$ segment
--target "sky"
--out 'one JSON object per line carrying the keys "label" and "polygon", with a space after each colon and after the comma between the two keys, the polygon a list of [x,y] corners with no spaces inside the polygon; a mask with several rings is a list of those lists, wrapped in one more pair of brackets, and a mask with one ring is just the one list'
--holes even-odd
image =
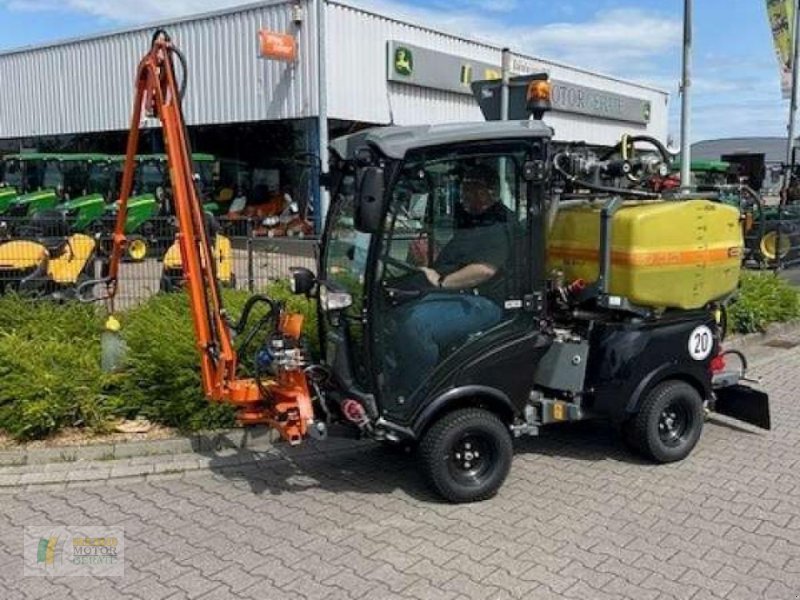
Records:
{"label": "sky", "polygon": [[[678,93],[681,70],[683,0],[346,0],[347,2],[452,32],[508,46],[513,50],[655,85],[670,92],[670,135],[678,141],[680,103]],[[764,0],[700,0],[695,2],[692,141],[725,137],[760,135],[785,136],[788,102],[781,99],[777,62],[772,44]],[[241,0],[0,0],[0,50],[57,40],[246,3]]]}

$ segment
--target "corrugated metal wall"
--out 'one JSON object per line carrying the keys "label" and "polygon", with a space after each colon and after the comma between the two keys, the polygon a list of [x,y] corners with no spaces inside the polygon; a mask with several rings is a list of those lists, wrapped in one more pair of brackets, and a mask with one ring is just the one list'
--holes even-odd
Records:
{"label": "corrugated metal wall", "polygon": [[390,105],[397,125],[482,120],[481,112],[471,97],[437,90],[387,82],[386,63],[387,40],[398,40],[436,50],[490,62],[499,61],[499,52],[491,47],[427,30],[342,4],[329,2],[326,8],[328,47],[326,58],[329,115],[333,118],[381,123],[390,122]]}
{"label": "corrugated metal wall", "polygon": [[[294,66],[258,58],[258,29],[294,32],[289,2],[268,3],[164,25],[187,56],[191,75],[185,107],[188,124],[213,124],[309,117],[317,114],[316,21],[313,0],[304,0],[304,21],[298,30],[299,60]],[[95,38],[0,55],[0,139],[128,129],[136,62],[148,48],[152,27]],[[390,82],[386,80],[386,41],[396,40],[488,63],[500,64],[500,49],[360,10],[338,1],[326,1],[328,111],[331,118],[372,123],[390,123],[390,107],[396,124],[412,124],[483,120],[480,111],[470,96]],[[652,100],[651,124],[646,127],[582,116],[553,113],[546,117],[561,139],[583,139],[594,143],[613,144],[623,131],[646,131],[663,140],[667,135],[667,97],[663,93],[545,61],[524,58],[525,62],[548,69],[554,78]]]}
{"label": "corrugated metal wall", "polygon": [[[294,31],[289,4],[280,3],[165,25],[175,41],[188,57],[190,76],[185,108],[188,124],[210,124],[304,117],[316,114],[316,18],[313,10],[306,10],[304,22],[298,31],[299,61],[293,65],[258,58],[258,32],[261,28],[284,32]],[[152,28],[148,28],[0,56],[0,138],[128,129],[136,64],[149,46]]]}

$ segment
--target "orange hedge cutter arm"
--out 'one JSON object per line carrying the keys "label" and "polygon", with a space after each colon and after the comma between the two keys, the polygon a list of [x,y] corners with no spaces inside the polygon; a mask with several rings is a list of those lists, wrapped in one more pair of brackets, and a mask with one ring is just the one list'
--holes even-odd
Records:
{"label": "orange hedge cutter arm", "polygon": [[[140,62],[137,70],[135,95],[109,267],[106,283],[109,299],[117,292],[120,263],[126,242],[124,231],[129,197],[132,191],[141,120],[143,110],[161,121],[172,189],[174,207],[178,228],[178,240],[196,340],[201,357],[202,385],[207,396],[212,400],[232,403],[238,407],[237,418],[244,423],[265,423],[277,428],[283,437],[293,443],[301,442],[314,418],[305,374],[300,366],[289,361],[287,368],[279,368],[277,377],[269,380],[237,378],[237,355],[232,342],[231,325],[223,308],[205,217],[193,178],[191,151],[181,107],[183,91],[178,85],[173,57],[177,56],[186,75],[186,62],[165,31],[159,30],[153,37],[151,49]],[[281,332],[288,337],[299,337],[298,315],[281,315]],[[272,310],[278,310],[274,303],[263,297],[253,297],[267,302]]]}

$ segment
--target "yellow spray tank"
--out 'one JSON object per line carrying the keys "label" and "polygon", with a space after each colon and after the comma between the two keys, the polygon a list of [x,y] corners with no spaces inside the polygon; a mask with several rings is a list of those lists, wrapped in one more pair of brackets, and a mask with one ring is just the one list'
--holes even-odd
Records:
{"label": "yellow spray tank", "polygon": [[[634,201],[622,203],[610,217],[610,266],[607,285],[609,294],[626,298],[635,305],[654,308],[697,309],[731,294],[738,286],[744,244],[738,209],[704,199],[664,201]],[[582,279],[588,283],[597,282],[600,276],[602,204],[588,203],[561,208],[555,219],[548,239],[548,268],[563,272],[567,281]]]}

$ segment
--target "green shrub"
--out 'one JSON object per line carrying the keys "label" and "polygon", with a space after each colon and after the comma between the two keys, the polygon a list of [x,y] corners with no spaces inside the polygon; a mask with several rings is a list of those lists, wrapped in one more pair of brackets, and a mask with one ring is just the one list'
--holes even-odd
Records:
{"label": "green shrub", "polygon": [[800,318],[800,297],[797,288],[771,273],[744,273],[742,277],[740,292],[737,300],[728,308],[729,331],[739,333],[763,332],[770,323],[791,321]]}
{"label": "green shrub", "polygon": [[[194,430],[229,426],[233,424],[233,411],[230,406],[210,403],[203,395],[200,376],[200,357],[195,342],[186,293],[155,296],[139,307],[122,316],[122,331],[129,348],[123,389],[126,400],[125,411],[132,416],[137,414],[165,424],[187,430]],[[273,284],[265,292],[270,298],[286,302],[291,309],[301,311],[306,317],[305,330],[310,339],[316,340],[316,322],[314,304],[304,299],[291,296],[286,284]],[[225,310],[236,320],[250,295],[246,292],[225,290],[224,295]],[[260,308],[251,315],[250,323],[254,324],[263,313]],[[247,364],[250,356],[242,356],[242,363]]]}
{"label": "green shrub", "polygon": [[56,339],[63,340],[100,338],[103,320],[95,305],[76,303],[59,304],[54,302],[24,298],[11,293],[0,297],[0,332],[15,332],[29,339]]}
{"label": "green shrub", "polygon": [[[208,403],[201,389],[199,362],[186,294],[157,295],[143,305],[120,315],[123,336],[129,348],[124,370],[112,376],[101,371],[100,341],[104,318],[95,305],[62,304],[24,299],[11,295],[0,297],[0,428],[18,439],[43,438],[66,426],[82,426],[103,431],[114,417],[146,417],[157,422],[187,430],[221,427],[234,424],[231,406]],[[313,350],[318,348],[315,303],[291,294],[286,283],[270,285],[264,293],[306,316],[304,329]],[[237,319],[250,293],[225,290],[224,301],[229,314]],[[250,321],[253,325],[264,312],[260,307],[254,311]],[[242,356],[245,366],[252,356]]]}
{"label": "green shrub", "polygon": [[66,426],[83,426],[96,430],[104,430],[118,409],[121,400],[115,391],[118,377],[102,373],[100,366],[100,337],[102,320],[91,306],[75,304],[58,305],[48,302],[26,300],[11,295],[0,298],[0,428],[19,440],[44,437]]}

